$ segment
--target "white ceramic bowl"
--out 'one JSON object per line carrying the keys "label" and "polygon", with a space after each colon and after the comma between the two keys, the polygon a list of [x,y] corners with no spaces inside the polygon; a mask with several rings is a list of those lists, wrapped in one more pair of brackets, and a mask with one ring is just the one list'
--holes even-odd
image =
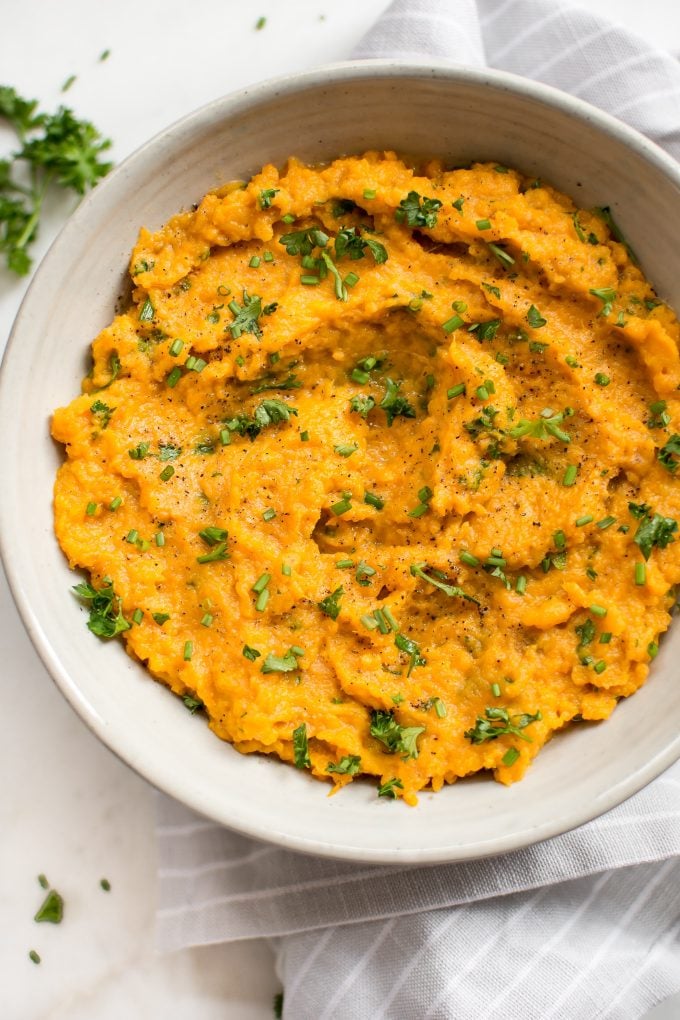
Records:
{"label": "white ceramic bowl", "polygon": [[591,107],[548,88],[502,73],[379,62],[344,64],[267,83],[218,100],[163,132],[123,163],[79,207],[41,265],[19,313],[4,362],[0,387],[0,475],[3,487],[0,514],[2,552],[13,593],[32,640],[63,694],[100,739],[153,784],[199,811],[239,831],[298,850],[351,859],[391,863],[451,861],[495,854],[551,837],[595,817],[637,791],[680,756],[680,630],[676,626],[664,641],[648,684],[601,725],[575,728],[551,741],[522,782],[507,789],[482,776],[422,797],[417,808],[376,799],[374,786],[357,783],[330,799],[326,786],[277,761],[238,754],[126,655],[120,643],[100,643],[90,634],[70,588],[77,579],[69,571],[52,533],[52,483],[61,455],[49,436],[50,412],[78,392],[91,339],[110,320],[125,283],[126,264],[140,224],[154,228],[222,182],[248,176],[268,160],[281,164],[290,153],[312,162],[371,148],[440,155],[449,161],[496,160],[552,182],[583,206],[609,205],[662,296],[680,309],[677,224],[680,220],[680,172],[674,162],[641,136]]}

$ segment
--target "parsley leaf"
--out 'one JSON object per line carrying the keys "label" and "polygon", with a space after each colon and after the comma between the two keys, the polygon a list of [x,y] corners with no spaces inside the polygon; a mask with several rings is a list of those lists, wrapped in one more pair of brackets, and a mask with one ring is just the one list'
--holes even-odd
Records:
{"label": "parsley leaf", "polygon": [[102,430],[106,429],[116,408],[111,408],[105,403],[99,400],[97,400],[91,405],[90,410],[97,420],[98,425]]}
{"label": "parsley leaf", "polygon": [[403,727],[397,723],[392,712],[380,710],[374,710],[371,715],[370,734],[384,744],[388,753],[402,752],[405,760],[418,757],[417,738],[421,733],[425,731],[425,727]]}
{"label": "parsley leaf", "polygon": [[299,769],[311,768],[311,763],[308,751],[308,741],[306,729],[306,724],[303,723],[293,730],[293,739],[294,761],[295,767]]}
{"label": "parsley leaf", "polygon": [[399,632],[395,634],[395,646],[401,651],[407,653],[410,657],[409,665],[406,676],[410,676],[415,667],[425,665],[427,660],[421,654],[420,646],[413,640]]}
{"label": "parsley leaf", "polygon": [[352,260],[357,260],[365,257],[365,250],[369,249],[377,265],[387,262],[388,256],[386,248],[380,243],[371,239],[364,238],[356,227],[346,227],[341,229],[335,239],[334,245],[336,261],[347,255]]}
{"label": "parsley leaf", "polygon": [[258,321],[263,311],[261,297],[254,295],[250,296],[244,288],[242,295],[242,307],[234,300],[229,303],[228,307],[234,317],[229,329],[233,338],[237,339],[244,333],[250,333],[259,338],[263,333]]}
{"label": "parsley leaf", "polygon": [[411,227],[423,227],[432,228],[436,225],[438,212],[442,205],[441,201],[426,197],[422,198],[416,191],[410,191],[406,198],[401,200],[399,206],[395,211],[395,219],[399,222]]}
{"label": "parsley leaf", "polygon": [[188,693],[181,696],[185,706],[192,715],[205,707],[204,702],[194,695]]}
{"label": "parsley leaf", "polygon": [[571,443],[570,435],[560,427],[565,418],[574,413],[569,409],[555,414],[550,408],[545,408],[541,412],[537,420],[533,421],[526,419],[521,419],[517,426],[510,429],[508,434],[515,439],[530,436],[543,439],[556,438],[565,443]]}
{"label": "parsley leaf", "polygon": [[40,907],[33,918],[37,922],[45,922],[55,924],[61,923],[63,916],[63,909],[64,905],[62,896],[55,890],[51,889]]}
{"label": "parsley leaf", "polygon": [[324,614],[330,617],[331,619],[336,620],[340,612],[340,599],[344,592],[343,586],[340,586],[318,603],[318,606]]}
{"label": "parsley leaf", "polygon": [[[23,99],[10,86],[0,86],[0,118],[9,122],[17,135],[20,147],[11,158],[0,162],[0,252],[4,252],[8,268],[20,276],[29,272],[32,261],[27,249],[36,238],[44,197],[53,183],[82,195],[110,170],[112,164],[101,162],[101,155],[110,145],[90,122],[78,120],[70,109],[61,106],[55,114],[36,113],[37,101]],[[30,183],[26,186],[12,178],[13,170],[20,162],[25,163],[30,171]]]}
{"label": "parsley leaf", "polygon": [[116,595],[113,586],[113,582],[108,578],[104,578],[102,587],[98,590],[88,582],[82,582],[72,588],[79,598],[90,603],[89,612],[88,629],[97,636],[103,639],[109,639],[129,629],[131,625],[123,615],[120,600]]}
{"label": "parsley leaf", "polygon": [[634,543],[638,545],[645,560],[649,559],[653,547],[666,548],[671,542],[676,541],[674,537],[678,531],[678,524],[675,519],[665,517],[655,512],[651,517],[647,514],[641,519],[633,539]]}
{"label": "parsley leaf", "polygon": [[370,412],[375,406],[375,399],[371,396],[356,395],[350,399],[350,410],[359,414],[361,417],[366,418]]}
{"label": "parsley leaf", "polygon": [[528,310],[526,318],[530,326],[535,329],[541,328],[547,324],[547,320],[543,317],[535,305],[532,304]]}
{"label": "parsley leaf", "polygon": [[295,671],[298,667],[297,659],[293,649],[289,649],[283,656],[279,657],[271,653],[267,654],[261,667],[261,673],[266,674],[276,672],[286,673]]}
{"label": "parsley leaf", "polygon": [[415,410],[406,398],[398,393],[401,386],[401,382],[395,382],[388,377],[385,378],[386,391],[384,396],[379,405],[381,409],[385,410],[388,427],[391,427],[395,417],[400,416],[408,418],[415,418],[416,414]]}
{"label": "parsley leaf", "polygon": [[378,796],[390,799],[396,799],[397,795],[395,791],[396,788],[403,790],[403,785],[401,780],[395,777],[393,777],[378,787]]}
{"label": "parsley leaf", "polygon": [[319,228],[308,228],[300,231],[292,232],[282,235],[279,239],[279,243],[285,247],[288,254],[292,256],[303,256],[310,255],[315,247],[325,248],[329,240],[329,236]]}
{"label": "parsley leaf", "polygon": [[464,732],[464,736],[474,744],[480,744],[507,734],[512,734],[530,743],[532,739],[522,731],[529,725],[542,718],[541,712],[537,711],[534,715],[524,714],[510,715],[505,707],[486,707],[484,717],[478,717],[474,727]]}
{"label": "parsley leaf", "polygon": [[664,446],[657,451],[658,460],[669,473],[675,474],[680,462],[677,458],[680,457],[680,435],[676,433],[671,436]]}
{"label": "parsley leaf", "polygon": [[263,189],[259,192],[258,201],[261,210],[270,209],[274,196],[278,193],[280,189]]}
{"label": "parsley leaf", "polygon": [[349,755],[343,757],[338,764],[329,762],[325,770],[329,773],[343,774],[352,776],[358,773],[361,767],[361,756]]}
{"label": "parsley leaf", "polygon": [[225,422],[227,428],[232,432],[236,432],[242,436],[247,434],[252,443],[263,429],[271,425],[289,421],[291,415],[297,416],[298,412],[296,408],[282,401],[275,399],[268,399],[261,402],[256,408],[252,416],[241,414]]}

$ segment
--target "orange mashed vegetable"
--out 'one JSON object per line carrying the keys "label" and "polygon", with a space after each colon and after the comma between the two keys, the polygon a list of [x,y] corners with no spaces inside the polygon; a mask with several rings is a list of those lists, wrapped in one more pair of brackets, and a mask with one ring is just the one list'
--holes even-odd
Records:
{"label": "orange mashed vegetable", "polygon": [[680,469],[679,327],[673,312],[660,302],[606,211],[581,211],[552,187],[490,163],[449,171],[438,161],[411,167],[391,153],[372,153],[314,168],[291,159],[282,174],[270,164],[246,184],[224,186],[153,233],[143,229],[131,259],[133,301],[92,344],[93,366],[78,397],[54,414],[52,432],[67,451],[55,485],[56,534],[71,565],[88,570],[95,590],[104,589],[129,652],[192,707],[201,702],[212,730],[242,752],[268,752],[341,786],[364,774],[377,778],[381,794],[415,802],[416,793],[486,769],[503,783],[516,782],[551,735],[575,720],[601,720],[645,682],[680,581]]}

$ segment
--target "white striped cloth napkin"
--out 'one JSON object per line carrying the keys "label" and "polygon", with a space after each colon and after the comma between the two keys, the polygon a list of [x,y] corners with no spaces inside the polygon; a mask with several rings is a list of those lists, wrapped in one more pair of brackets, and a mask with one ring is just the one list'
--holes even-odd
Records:
{"label": "white striped cloth napkin", "polygon": [[[491,860],[425,868],[362,866],[307,857],[250,841],[200,817],[166,797],[158,796],[159,888],[158,935],[163,950],[256,937],[271,937],[285,993],[284,1018],[315,1020],[505,1020],[509,1014],[529,1020],[638,1020],[653,1004],[680,990],[680,762],[634,797],[601,818],[556,839]],[[395,0],[358,48],[360,57],[446,58],[461,63],[494,66],[541,80],[570,92],[626,120],[680,159],[680,68],[674,59],[620,28],[562,0]]]}

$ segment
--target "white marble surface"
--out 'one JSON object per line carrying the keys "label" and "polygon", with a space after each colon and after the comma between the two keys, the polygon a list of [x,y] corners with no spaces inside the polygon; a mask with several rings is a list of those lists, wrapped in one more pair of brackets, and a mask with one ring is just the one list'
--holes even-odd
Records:
{"label": "white marble surface", "polygon": [[[0,748],[0,1011],[1,1020],[115,1020],[125,1017],[171,1020],[270,1020],[272,996],[279,988],[269,948],[261,942],[212,947],[159,958],[154,949],[155,867],[152,790],[92,737],[53,687],[25,635],[4,583],[0,578],[0,650],[4,735]],[[174,120],[216,96],[266,77],[345,58],[356,41],[388,4],[386,0],[260,0],[255,4],[233,0],[151,0],[93,4],[84,0],[2,0],[3,30],[0,34],[0,78],[51,109],[61,101],[60,86],[72,73],[78,77],[64,100],[115,140],[113,156],[117,161]],[[653,41],[680,53],[680,5],[674,0],[583,0],[589,6],[628,24]],[[35,877],[42,872],[63,893],[66,905],[63,925],[36,925],[32,919],[43,895]],[[26,285],[0,272],[0,346],[4,344]],[[35,253],[43,254],[71,206],[66,201],[51,207]],[[653,1010],[655,1020],[680,1018],[680,997]],[[40,967],[27,958],[32,947],[42,955]],[[11,141],[0,127],[0,155]],[[268,18],[263,31],[253,28],[260,15]],[[108,894],[98,886],[103,876],[112,883]],[[110,48],[110,58],[101,64],[97,57]]]}

